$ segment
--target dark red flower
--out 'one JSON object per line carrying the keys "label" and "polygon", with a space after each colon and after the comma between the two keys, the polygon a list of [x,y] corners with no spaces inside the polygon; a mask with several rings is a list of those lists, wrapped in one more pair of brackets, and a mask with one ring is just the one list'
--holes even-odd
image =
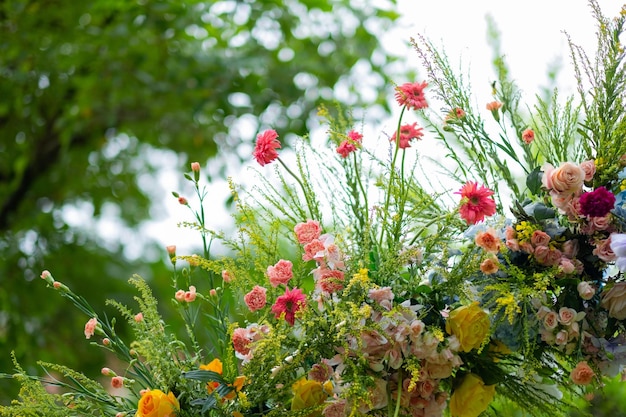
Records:
{"label": "dark red flower", "polygon": [[606,215],[614,208],[615,200],[615,195],[602,186],[591,192],[583,193],[580,197],[579,201],[581,214],[590,217],[602,217]]}

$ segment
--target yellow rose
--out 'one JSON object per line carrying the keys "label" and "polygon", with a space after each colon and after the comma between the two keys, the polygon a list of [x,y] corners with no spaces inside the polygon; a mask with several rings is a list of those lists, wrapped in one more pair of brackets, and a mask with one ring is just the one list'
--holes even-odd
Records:
{"label": "yellow rose", "polygon": [[451,397],[449,405],[450,411],[452,417],[476,417],[486,410],[490,402],[492,401],[495,394],[495,385],[486,386],[480,377],[474,374],[467,374],[464,378],[460,386],[455,389]]}
{"label": "yellow rose", "polygon": [[456,336],[459,341],[462,351],[467,352],[480,347],[489,333],[490,323],[487,313],[479,307],[478,302],[475,302],[469,305],[460,307],[450,312],[446,324],[446,331],[450,334]]}
{"label": "yellow rose", "polygon": [[[294,395],[291,406],[291,410],[299,410],[322,404],[328,397],[328,395],[325,391],[323,385],[319,382],[302,378],[295,382],[292,387]],[[321,410],[310,413],[307,417],[314,417],[321,416]]]}
{"label": "yellow rose", "polygon": [[[216,358],[207,364],[201,364],[199,369],[211,371],[221,375],[223,374],[223,365],[220,359]],[[245,382],[246,378],[243,376],[237,376],[235,380],[232,385],[235,389],[224,396],[225,400],[230,400],[234,399],[238,392],[240,392]],[[207,384],[207,390],[210,395],[221,383],[214,381],[209,381]]]}
{"label": "yellow rose", "polygon": [[135,417],[175,417],[179,408],[179,403],[173,393],[169,392],[167,395],[160,390],[156,389],[145,392],[142,396],[138,404],[138,409]]}

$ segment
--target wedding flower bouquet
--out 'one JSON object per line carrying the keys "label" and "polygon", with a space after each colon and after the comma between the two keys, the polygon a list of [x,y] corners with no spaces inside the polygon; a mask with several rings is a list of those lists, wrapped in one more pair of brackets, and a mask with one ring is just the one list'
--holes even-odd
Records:
{"label": "wedding flower bouquet", "polygon": [[[139,417],[232,416],[391,416],[395,417],[503,415],[498,399],[507,399],[537,416],[563,416],[570,402],[622,372],[626,363],[626,161],[626,127],[624,51],[619,41],[626,18],[626,9],[615,19],[605,18],[594,0],[589,3],[598,23],[598,49],[593,60],[570,39],[579,97],[561,101],[556,91],[525,114],[520,104],[521,96],[502,61],[497,62],[498,78],[493,85],[493,102],[476,106],[461,75],[453,71],[445,55],[424,38],[412,41],[429,79],[395,86],[395,100],[402,109],[394,132],[370,139],[344,112],[321,108],[319,114],[328,127],[324,144],[305,138],[284,152],[277,131],[268,129],[258,135],[253,155],[259,182],[246,193],[231,179],[231,189],[235,204],[235,233],[206,229],[206,195],[198,162],[186,176],[196,190],[198,207],[177,192],[173,195],[194,214],[196,221],[184,225],[197,229],[203,241],[203,255],[179,255],[174,246],[167,248],[173,264],[172,303],[186,321],[186,334],[178,334],[163,320],[147,282],[136,276],[129,281],[138,290],[137,305],[129,306],[110,300],[134,331],[134,340],[122,340],[115,331],[115,319],[96,313],[85,300],[45,270],[41,276],[49,286],[74,303],[87,317],[83,335],[114,356],[116,369],[102,367],[104,384],[60,365],[44,363],[48,378],[28,376],[16,362],[13,377],[23,385],[19,400],[0,409],[1,416],[135,416]],[[218,240],[230,251],[228,256],[213,256],[210,245]],[[199,344],[199,334],[211,334],[211,344]],[[428,158],[425,144],[442,156]],[[46,391],[51,384],[61,391]]]}

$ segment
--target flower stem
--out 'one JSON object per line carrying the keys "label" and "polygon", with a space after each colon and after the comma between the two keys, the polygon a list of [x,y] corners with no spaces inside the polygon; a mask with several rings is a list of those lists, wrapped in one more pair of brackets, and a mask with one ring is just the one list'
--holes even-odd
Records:
{"label": "flower stem", "polygon": [[307,203],[308,210],[312,220],[316,220],[316,216],[313,209],[313,206],[306,188],[300,178],[282,161],[280,157],[276,158],[284,168],[297,182],[302,190]]}
{"label": "flower stem", "polygon": [[379,241],[379,247],[383,247],[382,246],[384,235],[384,229],[388,216],[389,207],[391,198],[391,191],[394,179],[395,169],[397,158],[400,148],[400,135],[402,118],[404,113],[406,109],[406,106],[404,106],[401,111],[398,121],[396,133],[395,149],[390,168],[389,179],[389,184],[386,197],[385,205],[383,209],[383,221],[381,225],[381,233]]}

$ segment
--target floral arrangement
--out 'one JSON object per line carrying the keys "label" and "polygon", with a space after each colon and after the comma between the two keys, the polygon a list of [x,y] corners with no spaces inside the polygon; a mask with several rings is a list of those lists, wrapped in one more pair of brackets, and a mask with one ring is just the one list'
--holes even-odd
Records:
{"label": "floral arrangement", "polygon": [[[319,115],[328,125],[326,144],[318,146],[305,138],[283,157],[278,133],[270,128],[258,135],[253,155],[261,183],[245,194],[231,181],[237,231],[233,235],[205,229],[205,191],[198,162],[186,176],[196,190],[198,209],[177,192],[173,195],[194,214],[196,221],[185,225],[198,230],[203,242],[204,255],[178,255],[174,246],[166,248],[173,263],[173,303],[186,322],[186,335],[176,335],[163,320],[147,282],[136,276],[129,281],[139,291],[134,308],[110,300],[134,330],[134,341],[124,341],[115,332],[115,320],[99,314],[47,270],[41,276],[49,286],[75,304],[87,317],[83,335],[117,358],[118,369],[102,368],[104,384],[60,365],[43,363],[49,378],[29,377],[17,363],[13,377],[23,385],[19,400],[0,410],[0,415],[181,417],[190,416],[449,416],[460,417],[499,414],[498,399],[508,399],[536,415],[563,415],[569,402],[622,372],[626,363],[626,151],[626,116],[624,52],[619,41],[626,18],[626,9],[615,19],[605,18],[594,0],[590,5],[598,23],[598,49],[593,61],[570,39],[579,95],[561,102],[557,92],[537,104],[529,116],[521,110],[520,95],[502,60],[497,63],[498,79],[493,86],[493,102],[475,106],[461,77],[452,70],[445,55],[424,38],[412,41],[429,79],[395,86],[395,99],[402,110],[394,133],[370,142],[350,118],[321,107]],[[420,156],[420,147],[429,140],[445,152],[445,159]],[[220,240],[233,255],[219,258],[211,254],[211,243]],[[211,334],[211,346],[198,343],[199,333]],[[445,173],[445,182],[433,180],[433,169]],[[45,391],[49,385],[60,387],[59,393]]]}

